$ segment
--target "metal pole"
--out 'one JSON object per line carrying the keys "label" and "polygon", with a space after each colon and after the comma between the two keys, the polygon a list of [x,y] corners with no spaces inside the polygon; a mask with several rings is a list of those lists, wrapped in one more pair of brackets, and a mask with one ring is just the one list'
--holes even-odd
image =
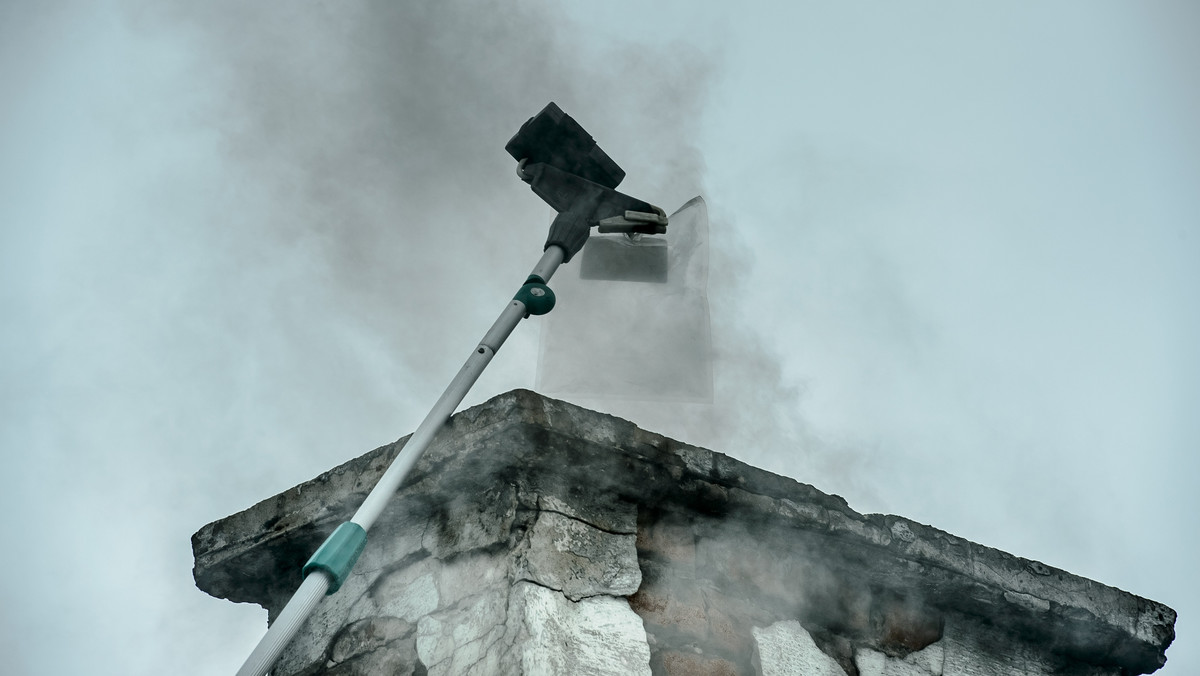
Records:
{"label": "metal pole", "polygon": [[[529,311],[525,302],[515,299],[509,303],[413,434],[349,522],[362,529],[362,538],[345,569],[347,574],[365,541],[365,531],[370,529],[443,424],[453,413],[506,339]],[[317,606],[322,596],[336,590],[340,583],[326,568],[316,567],[307,572],[303,582],[238,672],[236,676],[265,676],[282,652]],[[541,279],[541,284],[548,282],[565,257],[565,251],[557,245],[550,245],[530,275]],[[330,543],[337,535],[340,529],[325,544]]]}
{"label": "metal pole", "polygon": [[326,593],[330,583],[329,577],[322,571],[316,571],[306,576],[287,604],[239,670],[236,676],[245,676],[249,675],[262,676],[273,666],[282,652]]}

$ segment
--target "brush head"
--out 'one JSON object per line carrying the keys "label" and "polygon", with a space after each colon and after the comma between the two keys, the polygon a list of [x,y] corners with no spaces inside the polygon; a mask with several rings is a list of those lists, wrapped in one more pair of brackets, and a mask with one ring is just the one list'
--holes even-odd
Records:
{"label": "brush head", "polygon": [[505,146],[506,151],[519,162],[525,160],[529,164],[546,164],[610,189],[616,188],[624,178],[625,172],[598,146],[593,138],[572,118],[551,102],[539,113],[527,121]]}
{"label": "brush head", "polygon": [[552,102],[526,122],[506,146],[506,151],[518,161],[517,174],[540,197],[559,213],[551,225],[545,247],[557,246],[563,250],[563,263],[568,262],[588,243],[592,227],[599,227],[602,233],[617,232],[629,235],[623,244],[602,243],[595,247],[599,252],[585,274],[600,279],[643,279],[654,282],[666,274],[666,252],[653,245],[632,246],[642,235],[665,234],[668,220],[663,209],[615,190],[625,174],[579,124]]}

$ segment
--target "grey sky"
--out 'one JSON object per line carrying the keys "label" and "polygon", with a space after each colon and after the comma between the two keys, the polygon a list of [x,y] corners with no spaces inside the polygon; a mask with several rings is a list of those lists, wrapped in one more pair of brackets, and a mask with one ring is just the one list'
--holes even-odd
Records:
{"label": "grey sky", "polygon": [[[589,129],[630,175],[622,189],[672,210],[699,193],[710,207],[715,413],[665,405],[613,406],[648,426],[842,494],[859,511],[889,511],[1164,602],[1181,612],[1165,675],[1200,672],[1195,574],[1200,391],[1198,274],[1200,194],[1199,12],[1189,3],[1066,2],[950,8],[925,3],[844,5],[691,3],[482,3],[278,6],[43,3],[0,7],[0,441],[11,480],[4,497],[0,638],[10,673],[232,673],[262,632],[265,612],[209,598],[190,585],[192,531],[411,430],[537,257],[550,213],[515,177],[502,145],[522,121],[552,99]],[[533,383],[538,328],[521,325],[467,402]]]}

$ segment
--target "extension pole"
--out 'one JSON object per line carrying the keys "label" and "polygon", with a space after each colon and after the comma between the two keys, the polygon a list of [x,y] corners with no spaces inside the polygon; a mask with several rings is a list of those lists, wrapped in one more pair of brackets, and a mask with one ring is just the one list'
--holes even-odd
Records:
{"label": "extension pole", "polygon": [[501,346],[522,319],[532,314],[543,314],[553,307],[554,295],[546,285],[567,253],[557,244],[550,244],[526,282],[498,318],[364,501],[350,521],[342,524],[321,546],[304,567],[305,579],[238,672],[236,676],[265,676],[282,652],[317,606],[322,596],[335,593],[349,574],[366,541],[366,531],[370,529],[442,426],[453,413]]}

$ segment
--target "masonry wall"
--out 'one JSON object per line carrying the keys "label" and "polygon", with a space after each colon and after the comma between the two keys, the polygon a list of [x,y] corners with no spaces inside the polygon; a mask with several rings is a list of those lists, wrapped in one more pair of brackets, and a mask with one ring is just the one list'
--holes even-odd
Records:
{"label": "masonry wall", "polygon": [[[327,598],[284,655],[274,674],[817,674],[867,676],[1099,674],[1148,673],[1160,667],[1173,634],[1174,612],[1160,604],[894,516],[857,514],[839,498],[715,453],[675,442],[618,419],[516,390],[455,416],[373,530],[356,570],[338,593]],[[347,518],[404,443],[401,439],[238,514],[208,525],[194,536],[197,585],[215,596],[263,605],[272,620],[300,580],[299,568],[328,532]]]}

